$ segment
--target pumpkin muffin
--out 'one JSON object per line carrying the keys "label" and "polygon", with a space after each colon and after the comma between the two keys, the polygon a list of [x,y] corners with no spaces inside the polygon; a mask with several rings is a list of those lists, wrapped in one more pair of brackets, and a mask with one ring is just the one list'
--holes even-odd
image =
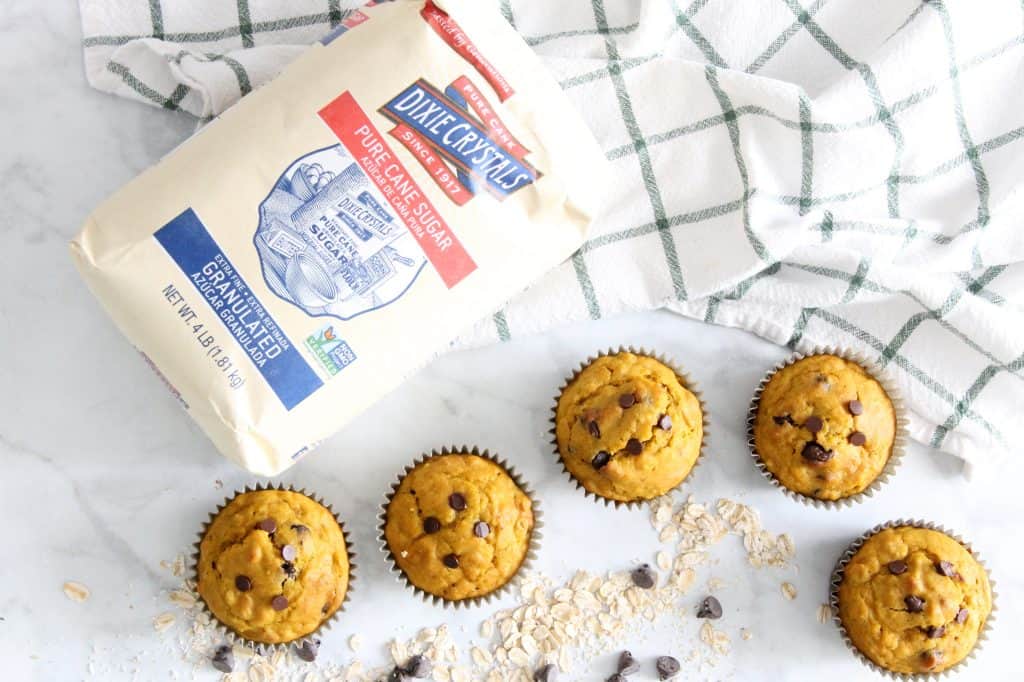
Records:
{"label": "pumpkin muffin", "polygon": [[212,614],[223,624],[245,639],[266,644],[284,643],[299,639],[315,631],[341,607],[349,587],[350,573],[349,555],[343,531],[334,515],[324,506],[303,494],[294,491],[269,489],[240,493],[220,510],[209,524],[200,542],[197,564],[197,590]]}
{"label": "pumpkin muffin", "polygon": [[555,410],[555,439],[558,452],[567,471],[586,491],[609,500],[626,503],[652,499],[669,492],[685,479],[698,459],[703,441],[703,415],[700,401],[686,386],[674,370],[653,357],[624,351],[599,357],[578,372],[561,392]]}
{"label": "pumpkin muffin", "polygon": [[532,501],[502,466],[483,456],[467,452],[445,453],[428,457],[405,474],[385,507],[384,539],[397,567],[413,586],[434,597],[453,602],[487,596],[503,587],[515,576],[530,550],[535,521]]}
{"label": "pumpkin muffin", "polygon": [[803,358],[776,371],[765,384],[758,400],[752,431],[755,453],[768,471],[782,486],[798,494],[822,500],[837,500],[855,495],[867,489],[884,469],[892,453],[896,437],[896,413],[892,402],[880,383],[857,363],[834,355],[822,354]]}
{"label": "pumpkin muffin", "polygon": [[878,666],[895,673],[932,673],[946,670],[964,659],[974,647],[992,609],[992,596],[987,574],[968,549],[941,531],[910,526],[883,529],[866,540],[845,566],[838,590],[838,607],[841,623],[853,645]]}

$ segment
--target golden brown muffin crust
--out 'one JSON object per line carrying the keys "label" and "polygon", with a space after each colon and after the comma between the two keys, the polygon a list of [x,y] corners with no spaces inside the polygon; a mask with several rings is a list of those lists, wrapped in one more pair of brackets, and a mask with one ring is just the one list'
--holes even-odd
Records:
{"label": "golden brown muffin crust", "polygon": [[892,452],[896,430],[896,417],[893,405],[880,383],[856,363],[833,355],[815,355],[800,360],[779,370],[769,379],[759,399],[754,428],[755,450],[767,469],[783,486],[797,493],[825,500],[836,500],[856,494],[867,488],[883,470]]}
{"label": "golden brown muffin crust", "polygon": [[568,471],[587,490],[602,497],[623,502],[652,499],[676,487],[689,474],[699,455],[703,436],[703,417],[699,399],[684,386],[674,371],[656,359],[627,352],[597,358],[580,372],[561,393],[556,408],[556,440],[560,456]]}
{"label": "golden brown muffin crust", "polygon": [[883,668],[900,673],[940,672],[956,664],[968,655],[973,648],[992,609],[991,590],[985,570],[965,547],[947,535],[935,530],[904,526],[881,531],[867,540],[846,566],[839,592],[840,618],[853,644],[870,659]]}
{"label": "golden brown muffin crust", "polygon": [[385,538],[398,566],[413,585],[430,594],[452,601],[484,596],[502,587],[517,573],[527,554],[534,526],[533,503],[501,466],[479,455],[457,453],[432,456],[404,476],[387,507],[385,525]]}
{"label": "golden brown muffin crust", "polygon": [[322,505],[302,494],[283,490],[264,490],[242,493],[227,504],[210,524],[201,542],[198,569],[198,591],[210,610],[220,621],[243,637],[257,642],[276,643],[296,640],[314,631],[342,605],[349,583],[349,557],[343,533],[335,517]]}

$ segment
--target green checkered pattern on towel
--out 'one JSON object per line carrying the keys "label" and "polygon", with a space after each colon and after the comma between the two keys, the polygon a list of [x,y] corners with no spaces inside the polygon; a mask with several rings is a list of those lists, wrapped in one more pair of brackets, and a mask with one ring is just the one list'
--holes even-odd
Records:
{"label": "green checkered pattern on towel", "polygon": [[[983,6],[962,0],[647,0],[480,0],[492,3],[546,62],[599,138],[618,179],[607,208],[579,252],[460,341],[472,345],[535,333],[562,321],[610,316],[629,310],[664,308],[708,322],[741,327],[795,349],[834,345],[866,353],[892,372],[910,406],[912,437],[976,463],[992,461],[1024,438],[1016,407],[1024,402],[1024,110],[1024,0],[986,0]],[[165,0],[81,0],[87,74],[96,87],[208,120],[262,83],[360,4],[349,0],[207,0],[202,6]]]}

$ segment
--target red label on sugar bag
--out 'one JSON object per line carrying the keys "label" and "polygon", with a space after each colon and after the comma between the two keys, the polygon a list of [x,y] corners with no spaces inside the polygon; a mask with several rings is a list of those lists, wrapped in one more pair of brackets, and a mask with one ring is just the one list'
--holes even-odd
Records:
{"label": "red label on sugar bag", "polygon": [[416,240],[447,287],[452,288],[475,270],[477,266],[446,222],[392,151],[387,142],[349,92],[345,92],[318,112],[321,118],[350,152],[364,172],[375,184]]}
{"label": "red label on sugar bag", "polygon": [[494,89],[503,103],[514,94],[514,90],[504,77],[482,54],[473,42],[457,23],[446,13],[435,5],[432,1],[428,0],[420,13],[423,18],[445,42],[480,73]]}
{"label": "red label on sugar bag", "polygon": [[519,160],[523,160],[529,152],[512,134],[507,128],[490,103],[475,85],[466,76],[460,76],[448,87],[461,95],[488,129],[490,138],[501,146]]}
{"label": "red label on sugar bag", "polygon": [[433,145],[416,132],[403,123],[394,127],[389,133],[396,139],[416,158],[442,191],[458,206],[465,205],[474,195],[459,181],[458,177],[435,151]]}

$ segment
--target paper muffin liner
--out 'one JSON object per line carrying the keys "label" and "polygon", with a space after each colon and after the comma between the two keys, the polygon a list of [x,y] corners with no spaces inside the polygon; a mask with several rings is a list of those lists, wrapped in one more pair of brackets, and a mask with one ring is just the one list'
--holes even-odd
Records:
{"label": "paper muffin liner", "polygon": [[[613,505],[617,509],[624,507],[628,509],[636,509],[662,498],[670,495],[687,481],[704,459],[709,438],[709,420],[707,407],[697,383],[690,376],[678,363],[664,354],[652,351],[644,347],[620,346],[616,349],[609,348],[589,357],[569,376],[565,379],[555,395],[550,419],[551,427],[549,431],[553,452],[564,473],[575,486],[584,493],[585,497],[592,498],[596,502],[603,502],[605,506]],[[587,489],[569,470],[566,466],[560,452],[557,439],[557,407],[562,394],[584,369],[601,357],[616,355],[620,353],[629,353],[654,359],[673,370],[682,385],[696,397],[700,406],[702,418],[702,438],[698,454],[690,470],[681,481],[661,495],[653,498],[627,501],[623,501],[605,497]]]}
{"label": "paper muffin liner", "polygon": [[[425,602],[456,609],[473,607],[488,603],[507,592],[520,581],[523,571],[530,569],[537,556],[542,538],[543,515],[534,492],[515,469],[506,460],[474,446],[463,445],[447,447],[423,454],[399,474],[386,495],[379,514],[378,539],[380,550],[385,556],[393,574]],[[452,600],[430,593],[415,585],[398,563],[388,544],[385,533],[388,508],[404,477],[417,467],[432,458],[451,454],[465,454],[479,456],[501,467],[530,501],[534,522],[530,535],[526,554],[516,572],[505,583],[486,594],[459,600]]]}
{"label": "paper muffin liner", "polygon": [[[977,551],[959,535],[938,524],[914,519],[898,519],[877,525],[864,533],[852,542],[838,559],[832,571],[829,586],[829,604],[833,621],[836,625],[847,648],[867,667],[880,674],[895,680],[914,681],[938,679],[963,670],[982,648],[996,619],[997,599],[996,585],[986,564]],[[950,537],[963,546],[973,557],[985,572],[988,579],[991,596],[991,609],[972,649],[961,661],[940,672],[906,673],[894,672],[875,663],[857,648],[851,640],[839,614],[839,591],[847,565],[866,541],[882,530],[906,526],[937,531]]]}
{"label": "paper muffin liner", "polygon": [[[305,490],[279,484],[277,486],[257,484],[253,486],[247,486],[242,490],[236,490],[219,505],[214,512],[209,514],[200,531],[191,556],[193,581],[195,582],[198,602],[217,629],[231,645],[238,645],[251,649],[260,655],[268,655],[280,651],[285,651],[292,645],[317,636],[329,630],[343,611],[351,596],[356,571],[355,556],[352,543],[343,523],[330,505],[317,495]],[[217,618],[198,592],[200,547],[202,541],[212,522],[227,505],[242,494],[266,490],[294,492],[305,496],[327,509],[337,521],[345,542],[349,562],[348,581],[344,598],[339,608],[313,631],[295,639],[286,642],[274,643],[260,642],[243,637]]]}
{"label": "paper muffin liner", "polygon": [[[816,508],[838,509],[862,502],[879,491],[894,473],[904,455],[908,434],[906,411],[901,392],[892,376],[863,354],[834,347],[814,347],[807,353],[795,353],[765,374],[754,393],[747,419],[748,446],[756,467],[769,482],[790,498]],[[790,490],[768,469],[757,451],[754,434],[757,413],[762,393],[769,382],[778,371],[803,359],[819,355],[832,355],[857,364],[881,385],[893,406],[896,420],[893,444],[888,460],[874,480],[863,491],[835,500],[824,500]]]}

